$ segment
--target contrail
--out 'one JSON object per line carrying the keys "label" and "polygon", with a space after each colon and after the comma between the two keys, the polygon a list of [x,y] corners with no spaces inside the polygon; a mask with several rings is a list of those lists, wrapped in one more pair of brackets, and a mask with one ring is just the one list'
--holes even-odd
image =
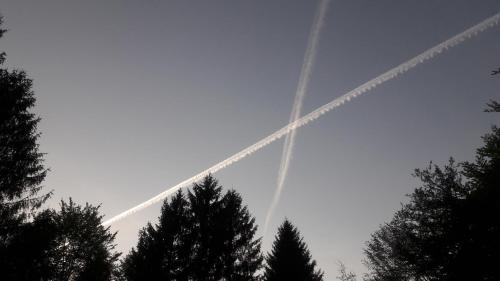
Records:
{"label": "contrail", "polygon": [[305,125],[337,107],[342,105],[350,100],[371,90],[379,85],[396,77],[404,73],[420,64],[478,34],[498,24],[500,20],[500,11],[493,16],[441,43],[431,48],[411,59],[399,65],[350,91],[291,123],[287,125],[268,136],[228,158],[186,180],[168,189],[146,201],[119,214],[102,223],[105,226],[111,224],[162,200],[174,192],[195,182],[210,174],[218,171],[254,153],[260,149],[279,139],[300,127]]}
{"label": "contrail", "polygon": [[[320,37],[320,33],[325,21],[329,0],[320,0],[308,41],[303,63],[302,65],[293,105],[289,121],[291,123],[297,120],[300,116],[303,102],[312,73]],[[296,134],[297,130],[292,130],[285,138],[278,175],[276,191],[266,216],[263,230],[265,234],[272,215],[278,203],[284,184],[292,155]]]}

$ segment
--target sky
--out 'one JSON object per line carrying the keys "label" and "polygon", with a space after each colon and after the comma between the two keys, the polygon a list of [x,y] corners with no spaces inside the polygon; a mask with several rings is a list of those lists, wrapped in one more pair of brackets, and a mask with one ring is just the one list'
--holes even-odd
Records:
{"label": "sky", "polygon": [[[40,147],[51,170],[44,184],[46,189],[55,191],[46,207],[57,207],[61,199],[98,205],[106,219],[147,199],[235,153],[280,128],[288,122],[308,38],[318,1],[264,0],[242,1],[68,1],[2,0],[0,7],[8,31],[0,42],[0,49],[6,51],[8,67],[24,69],[34,80],[34,91],[37,98],[36,113],[42,117]],[[329,113],[298,131],[292,160],[281,198],[263,241],[263,250],[268,252],[278,225],[287,217],[298,227],[319,267],[325,271],[326,280],[335,280],[340,260],[359,275],[365,272],[363,250],[372,233],[392,216],[419,183],[412,175],[414,168],[425,168],[431,162],[444,165],[451,155],[459,161],[472,160],[483,136],[499,118],[483,111],[488,100],[499,97],[500,78],[490,76],[491,70],[500,67],[500,30],[497,26]],[[500,11],[500,1],[484,0],[376,0],[332,0],[322,32],[312,76],[302,110],[305,114],[429,48]],[[282,139],[251,156],[215,174],[221,185],[239,191],[261,230],[274,192],[283,143]],[[138,230],[149,221],[155,222],[161,210],[158,204],[112,225],[112,230],[117,231],[117,248],[125,254],[137,241]]]}

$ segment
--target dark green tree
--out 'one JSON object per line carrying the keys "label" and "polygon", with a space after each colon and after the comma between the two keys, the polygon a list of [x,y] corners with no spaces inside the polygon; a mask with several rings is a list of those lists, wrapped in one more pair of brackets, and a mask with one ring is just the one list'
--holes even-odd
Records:
{"label": "dark green tree", "polygon": [[433,165],[423,170],[416,170],[415,175],[422,181],[422,186],[416,189],[410,196],[410,202],[406,204],[396,213],[391,222],[384,225],[372,235],[365,251],[367,258],[366,262],[370,270],[367,280],[500,280],[500,271],[497,264],[500,259],[500,180],[500,130],[494,126],[491,133],[484,137],[484,146],[477,150],[476,161],[457,164],[452,160],[443,168]]}
{"label": "dark green tree", "polygon": [[280,281],[284,280],[291,281],[323,281],[323,272],[316,268],[316,262],[312,258],[306,244],[297,229],[286,219],[283,224],[278,228],[278,233],[273,244],[271,252],[266,258],[266,264],[263,279],[266,281]]}
{"label": "dark green tree", "polygon": [[260,252],[260,239],[255,239],[256,228],[255,220],[250,214],[246,206],[242,206],[242,198],[234,191],[230,190],[223,194],[222,188],[212,176],[208,176],[200,183],[195,183],[186,196],[180,191],[170,200],[165,200],[162,209],[158,224],[154,226],[149,224],[140,232],[138,245],[124,260],[122,266],[124,277],[128,280],[232,280],[236,281],[257,280],[256,274],[261,265],[262,259]]}
{"label": "dark green tree", "polygon": [[62,201],[60,211],[46,210],[37,215],[32,223],[26,223],[21,226],[18,234],[14,238],[8,252],[9,260],[7,266],[1,273],[8,280],[110,280],[117,274],[115,265],[120,255],[114,251],[114,243],[115,234],[110,233],[109,229],[101,225],[102,217],[98,212],[99,207],[95,207],[87,204],[83,207],[75,204],[70,198],[68,203]]}

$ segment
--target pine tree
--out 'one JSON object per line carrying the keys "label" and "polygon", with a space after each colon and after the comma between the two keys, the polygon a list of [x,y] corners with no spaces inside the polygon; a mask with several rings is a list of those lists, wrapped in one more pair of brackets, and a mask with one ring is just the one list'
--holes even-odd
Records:
{"label": "pine tree", "polygon": [[283,224],[279,228],[271,252],[266,258],[266,264],[264,275],[264,281],[280,281],[284,280],[291,281],[323,281],[323,272],[316,268],[316,262],[311,259],[311,255],[298,230],[293,226],[289,220],[285,220]]}
{"label": "pine tree", "polygon": [[[31,111],[35,103],[35,99],[32,89],[32,82],[24,71],[16,70],[12,71],[2,67],[5,60],[5,52],[0,52],[0,271],[6,274],[14,266],[12,262],[18,252],[14,251],[13,244],[24,231],[32,226],[27,224],[27,218],[35,214],[36,210],[50,197],[51,193],[39,194],[42,188],[41,184],[48,170],[43,166],[43,154],[38,151],[38,141],[39,135],[37,128],[40,119]],[[0,15],[0,39],[6,31],[2,28],[3,19]],[[38,245],[30,246],[25,249],[34,250]],[[37,238],[43,238],[43,233]]]}
{"label": "pine tree", "polygon": [[[16,70],[10,71],[5,68],[0,68],[0,244],[8,244],[11,232],[24,220],[45,202],[49,197],[51,193],[37,195],[42,188],[41,184],[45,177],[47,170],[43,165],[43,154],[39,152],[37,143],[39,136],[37,126],[40,120],[31,110],[35,103],[35,99],[32,89],[32,82],[23,71]],[[3,51],[0,55],[0,66],[5,60],[5,54]],[[0,39],[6,30],[0,28],[0,33]],[[0,27],[3,20],[0,16]]]}
{"label": "pine tree", "polygon": [[[69,203],[61,202],[61,211],[47,210],[37,214],[37,210],[50,197],[51,193],[40,194],[47,171],[43,164],[43,154],[39,152],[38,138],[41,134],[36,130],[40,119],[31,111],[35,104],[35,98],[32,88],[32,82],[23,71],[0,68],[0,270],[2,274],[2,280],[110,280],[115,272],[114,264],[118,258],[118,254],[113,251],[115,235],[101,225],[102,219],[98,212],[98,208],[90,205],[78,206],[70,199]],[[0,65],[5,62],[5,52],[0,52]],[[0,29],[0,38],[6,30]],[[3,20],[0,16],[0,27]]]}
{"label": "pine tree", "polygon": [[494,100],[491,100],[490,103],[487,104],[488,108],[484,110],[486,111],[484,112],[500,112],[500,103]]}
{"label": "pine tree", "polygon": [[195,183],[186,196],[180,191],[170,200],[164,201],[158,224],[154,226],[149,224],[140,232],[138,245],[125,259],[122,266],[124,275],[127,280],[223,280],[246,281],[257,280],[256,273],[260,267],[262,260],[260,253],[260,239],[254,239],[256,231],[255,220],[250,214],[246,206],[242,206],[242,198],[234,191],[229,191],[223,194],[222,188],[212,176],[208,176],[200,183]]}
{"label": "pine tree", "polygon": [[136,249],[132,249],[125,259],[122,265],[123,273],[127,280],[187,280],[188,273],[190,269],[189,265],[193,247],[193,243],[191,238],[193,234],[188,231],[190,216],[188,207],[188,203],[183,194],[179,191],[170,201],[165,200],[162,207],[159,222],[155,227],[149,223],[140,231],[138,244]]}
{"label": "pine tree", "polygon": [[218,242],[221,246],[221,253],[220,257],[222,261],[221,266],[223,269],[222,275],[225,280],[244,281],[255,280],[255,274],[261,267],[261,263],[263,259],[260,252],[260,239],[253,239],[257,230],[255,223],[255,218],[251,217],[247,207],[242,205],[242,197],[232,189],[226,193],[222,199],[222,209],[217,220],[217,234],[220,238]]}
{"label": "pine tree", "polygon": [[192,230],[196,237],[196,251],[193,256],[193,262],[192,272],[194,280],[219,280],[223,269],[221,262],[221,256],[223,249],[221,244],[222,238],[221,232],[224,226],[218,221],[221,219],[222,201],[221,199],[222,187],[218,186],[217,181],[211,177],[206,177],[201,184],[195,183],[191,191],[187,192],[192,212],[193,220]]}

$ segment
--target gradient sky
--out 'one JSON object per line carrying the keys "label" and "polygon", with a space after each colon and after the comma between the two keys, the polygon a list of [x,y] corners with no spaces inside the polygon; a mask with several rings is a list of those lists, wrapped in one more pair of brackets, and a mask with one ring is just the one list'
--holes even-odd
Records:
{"label": "gradient sky", "polygon": [[[317,1],[233,1],[68,1],[2,0],[0,7],[8,31],[0,42],[0,49],[7,52],[7,66],[24,68],[34,80],[34,89],[38,100],[36,111],[41,117],[41,150],[46,153],[46,163],[51,169],[44,186],[55,191],[49,205],[56,207],[61,198],[73,197],[76,202],[102,204],[101,210],[108,218],[144,200],[222,160],[286,124],[288,119]],[[418,182],[411,175],[415,168],[424,168],[431,160],[442,165],[451,155],[460,161],[472,159],[476,148],[482,144],[480,138],[499,117],[482,112],[488,99],[499,98],[500,77],[490,77],[490,71],[500,66],[500,30],[497,26],[324,116],[298,131],[294,154],[283,194],[270,226],[270,234],[264,238],[264,250],[268,251],[277,227],[286,216],[299,228],[319,266],[326,272],[326,280],[335,280],[339,259],[358,274],[365,271],[362,264],[364,244],[379,225],[389,220]],[[437,0],[347,1],[333,0],[330,6],[303,112],[308,112],[381,73],[500,11],[500,0]],[[262,226],[274,192],[283,141],[279,141],[215,175],[224,187],[237,189],[258,222]],[[136,243],[139,228],[159,217],[159,204],[113,225],[119,250],[126,252]]]}

